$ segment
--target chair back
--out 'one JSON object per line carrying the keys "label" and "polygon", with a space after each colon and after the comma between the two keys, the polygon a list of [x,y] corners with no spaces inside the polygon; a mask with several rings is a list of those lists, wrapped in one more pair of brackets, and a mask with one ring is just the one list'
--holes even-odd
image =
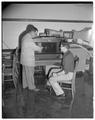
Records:
{"label": "chair back", "polygon": [[79,62],[79,58],[77,58],[77,60],[75,62],[75,67],[73,76],[72,83],[72,95],[74,99],[75,89],[75,81],[76,77],[77,67]]}

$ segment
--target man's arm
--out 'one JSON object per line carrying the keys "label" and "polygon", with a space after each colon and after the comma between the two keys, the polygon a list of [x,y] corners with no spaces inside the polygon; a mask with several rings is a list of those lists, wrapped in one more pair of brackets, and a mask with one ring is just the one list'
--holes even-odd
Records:
{"label": "man's arm", "polygon": [[25,46],[30,47],[31,47],[32,50],[41,52],[43,47],[36,45],[35,43],[29,34],[28,33],[25,37],[24,35],[24,42]]}
{"label": "man's arm", "polygon": [[57,63],[52,64],[60,67],[61,67],[61,63],[55,62]]}
{"label": "man's arm", "polygon": [[55,73],[58,75],[65,74],[65,71],[63,70],[61,70]]}
{"label": "man's arm", "polygon": [[40,53],[43,47],[36,45],[32,40],[31,46],[34,51],[39,51]]}

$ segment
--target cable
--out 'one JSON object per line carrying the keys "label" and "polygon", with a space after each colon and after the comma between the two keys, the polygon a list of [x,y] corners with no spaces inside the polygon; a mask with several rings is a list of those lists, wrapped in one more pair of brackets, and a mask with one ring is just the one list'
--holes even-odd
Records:
{"label": "cable", "polygon": [[86,49],[86,48],[79,44],[75,43],[73,43],[74,45],[80,47],[88,53],[90,57],[93,57],[93,54],[90,53],[89,50]]}

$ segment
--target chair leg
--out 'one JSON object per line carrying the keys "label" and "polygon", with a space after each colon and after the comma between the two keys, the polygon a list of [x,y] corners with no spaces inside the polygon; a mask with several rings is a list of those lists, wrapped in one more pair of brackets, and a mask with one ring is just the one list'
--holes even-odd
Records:
{"label": "chair leg", "polygon": [[74,99],[73,97],[72,100],[70,104],[69,113],[69,117],[72,117],[72,110]]}
{"label": "chair leg", "polygon": [[46,86],[46,88],[49,92],[51,96],[52,91],[52,87],[50,86]]}
{"label": "chair leg", "polygon": [[52,93],[52,88],[50,86],[50,96]]}
{"label": "chair leg", "polygon": [[75,93],[75,89],[72,88],[72,98],[69,110],[69,116],[70,118],[72,114],[72,110],[74,99]]}
{"label": "chair leg", "polygon": [[76,90],[72,89],[72,99],[74,99],[75,91]]}
{"label": "chair leg", "polygon": [[72,98],[74,98],[75,92],[75,86],[72,86]]}

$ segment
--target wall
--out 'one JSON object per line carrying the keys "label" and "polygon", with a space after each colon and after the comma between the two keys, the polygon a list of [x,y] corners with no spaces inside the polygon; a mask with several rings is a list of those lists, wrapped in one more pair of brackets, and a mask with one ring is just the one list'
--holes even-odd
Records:
{"label": "wall", "polygon": [[[36,19],[47,19],[64,20],[89,20],[89,21],[93,20],[93,6],[88,4],[84,5],[86,4],[13,4],[8,7],[2,12],[2,17],[5,18],[13,18]],[[32,24],[36,26],[38,28],[39,32],[44,32],[44,29],[47,28],[58,30],[62,29],[64,31],[71,31],[72,29],[76,30],[80,30],[86,27],[92,27],[92,23],[77,23],[59,22],[38,22],[26,21],[28,22],[22,21],[3,21],[2,24],[2,41],[3,49],[8,48],[14,49],[18,44],[18,37],[20,33],[24,30],[25,30],[27,24]]]}
{"label": "wall", "polygon": [[90,59],[90,55],[84,50],[80,48],[71,48],[71,52],[72,52],[74,56],[78,56],[79,58],[79,63],[77,69],[77,71],[83,71],[84,73],[84,71],[89,69],[89,65],[87,64],[86,63],[87,58],[89,60]]}

